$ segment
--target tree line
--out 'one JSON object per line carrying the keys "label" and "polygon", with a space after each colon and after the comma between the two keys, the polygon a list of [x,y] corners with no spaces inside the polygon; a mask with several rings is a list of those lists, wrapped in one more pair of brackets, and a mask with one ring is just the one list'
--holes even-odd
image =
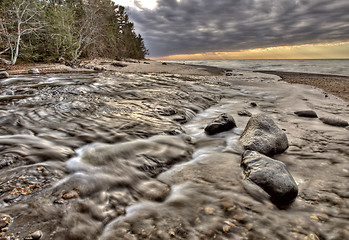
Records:
{"label": "tree line", "polygon": [[0,55],[4,56],[1,61],[8,64],[15,64],[20,57],[23,61],[40,62],[55,62],[63,59],[74,63],[83,58],[105,57],[114,59],[127,58],[143,59],[148,53],[141,35],[135,33],[133,23],[129,21],[129,18],[123,6],[117,5],[110,0],[0,0]]}

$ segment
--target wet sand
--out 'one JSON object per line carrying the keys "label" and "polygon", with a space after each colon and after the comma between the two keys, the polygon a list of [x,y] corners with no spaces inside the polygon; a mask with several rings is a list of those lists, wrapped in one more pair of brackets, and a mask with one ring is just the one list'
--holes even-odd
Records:
{"label": "wet sand", "polygon": [[345,76],[329,75],[320,74],[300,73],[289,72],[267,71],[261,71],[261,72],[273,74],[280,76],[283,81],[294,84],[303,84],[313,86],[319,88],[323,90],[325,94],[328,93],[332,94],[346,101],[349,101],[349,77]]}
{"label": "wet sand", "polygon": [[[348,103],[330,94],[326,97],[322,90],[309,86],[283,82],[275,75],[233,70],[229,76],[208,71],[203,67],[154,64],[154,68],[142,67],[152,64],[132,63],[138,72],[131,72],[132,67],[115,72],[108,69],[104,72],[27,75],[17,75],[0,81],[0,135],[0,235],[12,239],[49,239],[266,239],[349,239],[349,189],[347,183],[349,179],[349,128],[327,125],[320,118],[338,118],[349,122]],[[283,162],[298,184],[299,192],[294,202],[282,208],[273,204],[263,190],[245,179],[240,165],[242,151],[239,139],[249,120],[248,116],[238,115],[242,110],[254,114],[265,113],[286,133],[289,143],[287,151],[272,158]],[[205,134],[204,127],[222,113],[234,116],[237,128],[211,136]],[[305,118],[298,116],[293,112],[310,109],[316,112],[319,118]]]}

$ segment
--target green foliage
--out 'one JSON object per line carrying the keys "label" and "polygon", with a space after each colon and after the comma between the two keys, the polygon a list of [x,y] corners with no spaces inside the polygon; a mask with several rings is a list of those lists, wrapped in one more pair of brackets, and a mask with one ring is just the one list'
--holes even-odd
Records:
{"label": "green foliage", "polygon": [[[111,0],[0,0],[0,17],[13,22],[9,27],[15,28],[16,24],[14,19],[8,19],[8,12],[15,3],[19,4],[22,2],[30,3],[30,7],[35,9],[38,14],[34,18],[42,24],[40,30],[20,37],[20,52],[19,56],[22,60],[29,61],[51,62],[59,60],[61,58],[72,61],[77,61],[78,58],[85,57],[131,58],[142,59],[149,53],[144,44],[143,38],[135,33],[133,23],[130,22],[124,7],[117,5]],[[0,53],[4,50],[7,44],[0,33]],[[23,24],[23,28],[27,27]]]}

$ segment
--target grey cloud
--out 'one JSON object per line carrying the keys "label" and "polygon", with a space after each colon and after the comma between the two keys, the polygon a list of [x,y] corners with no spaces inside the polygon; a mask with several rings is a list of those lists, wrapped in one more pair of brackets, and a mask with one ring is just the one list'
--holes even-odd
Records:
{"label": "grey cloud", "polygon": [[349,0],[214,0],[183,0],[179,2],[175,0],[158,0],[158,7],[154,10],[147,10],[139,11],[132,9],[128,9],[131,20],[135,22],[136,31],[143,35],[146,45],[150,50],[151,56],[164,56],[174,54],[196,53],[212,51],[235,51],[243,49],[260,48],[274,46],[279,46],[349,40]]}

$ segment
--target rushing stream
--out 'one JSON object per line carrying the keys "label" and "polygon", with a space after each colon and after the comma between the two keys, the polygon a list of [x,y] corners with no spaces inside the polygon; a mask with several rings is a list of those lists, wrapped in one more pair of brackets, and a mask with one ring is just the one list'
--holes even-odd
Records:
{"label": "rushing stream", "polygon": [[[0,111],[0,223],[1,235],[10,239],[37,239],[38,231],[42,239],[256,239],[349,239],[349,134],[348,129],[326,125],[317,119],[304,119],[293,114],[296,110],[312,109],[322,116],[336,116],[349,121],[349,111],[346,103],[331,96],[327,98],[319,91],[309,87],[291,85],[277,81],[276,76],[247,72],[234,72],[234,76],[203,77],[167,75],[128,75],[115,73],[93,74],[59,74],[28,76],[21,75],[1,80]],[[290,149],[274,158],[285,163],[298,184],[299,194],[295,201],[285,208],[279,208],[270,202],[267,195],[257,186],[245,181],[240,164],[243,150],[239,143],[239,138],[250,118],[236,113],[245,109],[253,114],[262,113],[269,114],[286,133],[290,143]],[[204,127],[221,113],[232,114],[238,126],[230,131],[208,136],[203,132]]]}

